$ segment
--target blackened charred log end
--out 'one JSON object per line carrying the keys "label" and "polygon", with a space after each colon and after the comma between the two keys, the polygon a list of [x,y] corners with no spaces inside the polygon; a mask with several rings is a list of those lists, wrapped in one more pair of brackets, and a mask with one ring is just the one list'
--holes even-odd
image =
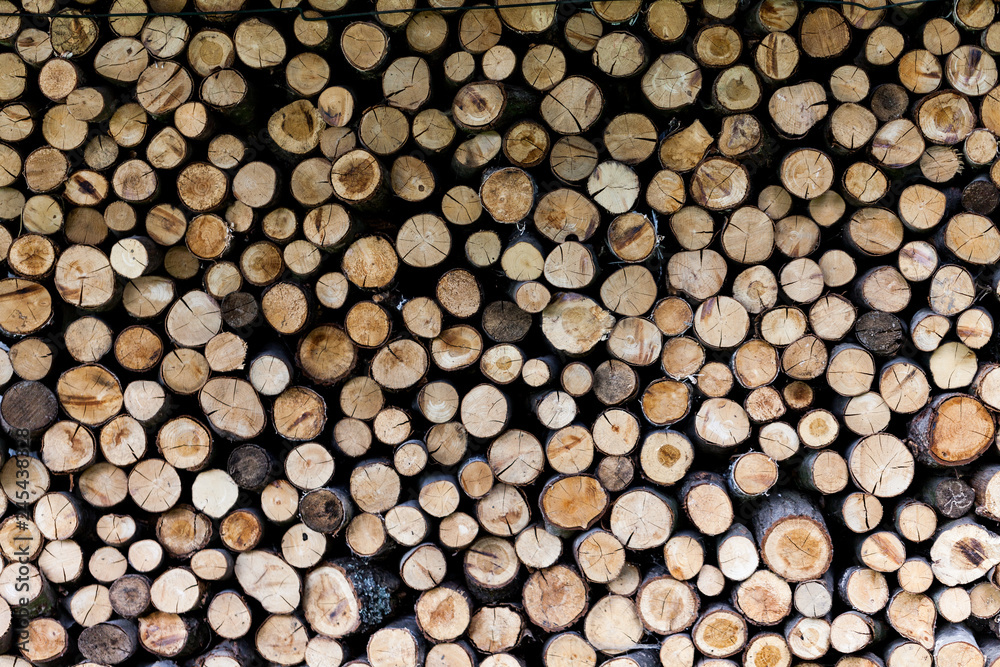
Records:
{"label": "blackened charred log end", "polygon": [[371,566],[355,558],[337,560],[335,564],[342,568],[349,577],[359,599],[362,603],[359,607],[360,618],[359,633],[367,633],[383,625],[387,619],[391,618],[407,596],[401,580],[391,573]]}
{"label": "blackened charred log end", "polygon": [[58,414],[59,404],[55,394],[41,382],[33,381],[23,381],[13,386],[6,391],[0,404],[0,422],[7,433],[17,441],[26,441],[38,435],[54,422]]}
{"label": "blackened charred log end", "polygon": [[874,354],[881,356],[892,356],[899,350],[905,340],[905,329],[899,318],[889,313],[878,311],[870,311],[860,316],[855,327],[855,334],[861,344]]}
{"label": "blackened charred log end", "polygon": [[962,206],[970,212],[982,215],[990,215],[1000,204],[1000,190],[988,180],[977,180],[970,183],[963,189],[961,197]]}

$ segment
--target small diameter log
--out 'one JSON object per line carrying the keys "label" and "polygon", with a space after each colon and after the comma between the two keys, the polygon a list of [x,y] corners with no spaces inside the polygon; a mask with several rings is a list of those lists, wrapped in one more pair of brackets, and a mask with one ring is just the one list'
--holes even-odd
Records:
{"label": "small diameter log", "polygon": [[380,665],[398,664],[414,666],[419,665],[424,661],[426,652],[424,639],[418,628],[416,618],[410,617],[395,622],[374,632],[368,639],[367,654],[373,667]]}

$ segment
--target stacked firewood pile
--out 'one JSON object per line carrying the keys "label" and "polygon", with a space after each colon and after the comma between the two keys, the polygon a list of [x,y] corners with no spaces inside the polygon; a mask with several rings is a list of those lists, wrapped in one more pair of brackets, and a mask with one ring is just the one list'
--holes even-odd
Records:
{"label": "stacked firewood pile", "polygon": [[789,0],[623,0],[463,5],[463,0],[191,0],[0,0],[0,310],[3,456],[0,484],[0,666],[242,667],[256,665],[428,667],[783,667],[811,663],[849,667],[993,667],[1000,658],[1000,456],[995,442],[1000,370],[992,313],[997,308],[1000,183],[1000,19],[991,0],[820,3]]}

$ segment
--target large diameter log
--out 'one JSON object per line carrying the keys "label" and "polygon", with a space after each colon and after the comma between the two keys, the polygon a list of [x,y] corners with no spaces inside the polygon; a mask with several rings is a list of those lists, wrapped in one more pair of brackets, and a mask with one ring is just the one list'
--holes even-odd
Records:
{"label": "large diameter log", "polygon": [[574,475],[554,479],[547,483],[541,494],[541,510],[547,521],[558,527],[566,529],[585,529],[593,525],[603,514],[608,504],[608,494],[594,477],[582,475]]}
{"label": "large diameter log", "polygon": [[302,586],[300,576],[286,562],[276,555],[263,551],[248,551],[239,555],[236,562],[235,574],[243,589],[260,602],[264,609],[272,613],[287,613],[295,610],[299,604]]}
{"label": "large diameter log", "polygon": [[383,571],[354,560],[343,560],[322,565],[311,571],[305,578],[303,605],[306,620],[312,628],[334,638],[370,630],[380,625],[384,619],[390,615],[398,602],[398,597],[394,594],[400,583],[397,578]]}
{"label": "large diameter log", "polygon": [[553,347],[571,354],[582,354],[593,348],[602,337],[609,333],[615,322],[615,318],[589,298],[575,293],[564,293],[555,296],[543,313],[542,326],[543,331]]}
{"label": "large diameter log", "polygon": [[944,585],[951,586],[967,583],[975,580],[1000,561],[1000,537],[970,519],[959,519],[940,528],[931,547],[930,554],[934,576]]}
{"label": "large diameter log", "polygon": [[833,556],[833,543],[822,515],[803,494],[789,491],[782,491],[768,498],[754,517],[754,531],[764,562],[776,573],[790,581],[803,581],[820,577],[830,566]]}
{"label": "large diameter log", "polygon": [[121,620],[117,620],[88,627],[82,632],[77,645],[86,658],[94,661],[114,665],[124,662],[134,655],[139,645],[138,630],[135,624],[129,621]]}
{"label": "large diameter log", "polygon": [[949,467],[967,464],[979,458],[994,441],[996,427],[994,418],[977,399],[965,394],[944,394],[934,398],[910,423],[909,430],[911,446],[916,456],[923,464],[938,467]]}

